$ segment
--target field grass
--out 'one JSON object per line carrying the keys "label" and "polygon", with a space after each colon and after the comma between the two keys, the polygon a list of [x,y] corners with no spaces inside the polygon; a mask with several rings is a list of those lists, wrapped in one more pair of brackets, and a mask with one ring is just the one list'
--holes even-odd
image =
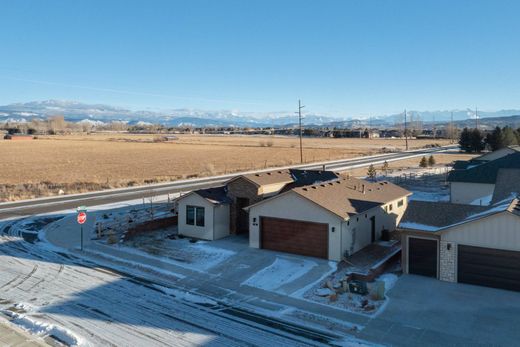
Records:
{"label": "field grass", "polygon": [[[0,141],[0,200],[11,200],[58,194],[59,189],[69,193],[73,193],[174,180],[184,178],[197,177],[284,165],[297,164],[300,160],[298,139],[293,137],[180,135],[177,140],[161,143],[156,135],[102,134],[87,135],[49,136],[32,141]],[[381,153],[384,146],[388,150],[404,150],[404,139],[350,139],[304,138],[304,162],[329,160]],[[410,148],[419,148],[434,143],[442,145],[447,144],[447,140],[409,140]]]}

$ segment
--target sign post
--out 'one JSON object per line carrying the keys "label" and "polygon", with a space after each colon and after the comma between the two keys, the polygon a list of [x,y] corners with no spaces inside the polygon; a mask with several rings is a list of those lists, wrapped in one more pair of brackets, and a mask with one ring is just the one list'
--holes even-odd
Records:
{"label": "sign post", "polygon": [[80,250],[83,251],[83,225],[86,221],[87,220],[87,216],[86,212],[87,210],[85,206],[81,206],[77,208],[78,215],[77,213],[77,223],[80,224]]}

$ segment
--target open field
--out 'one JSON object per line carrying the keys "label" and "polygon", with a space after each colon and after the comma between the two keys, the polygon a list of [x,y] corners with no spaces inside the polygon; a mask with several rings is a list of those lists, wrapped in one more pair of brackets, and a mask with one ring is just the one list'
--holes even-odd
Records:
{"label": "open field", "polygon": [[[59,190],[69,193],[73,193],[167,181],[184,178],[197,177],[299,163],[299,142],[295,137],[179,135],[177,140],[166,142],[157,142],[158,135],[102,134],[87,135],[50,136],[31,141],[0,141],[0,160],[2,164],[0,174],[0,200],[11,200],[57,194]],[[384,147],[388,150],[404,150],[405,143],[403,139],[350,139],[304,138],[304,161],[308,162],[348,158],[381,153]],[[410,148],[421,148],[434,142],[441,145],[448,144],[447,140],[409,140]]]}

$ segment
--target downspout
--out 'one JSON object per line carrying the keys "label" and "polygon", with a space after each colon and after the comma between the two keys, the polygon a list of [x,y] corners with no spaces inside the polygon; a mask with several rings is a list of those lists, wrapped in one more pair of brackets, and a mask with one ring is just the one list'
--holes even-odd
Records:
{"label": "downspout", "polygon": [[213,235],[212,240],[215,240],[215,209],[219,207],[219,205],[216,205],[212,207],[213,212],[212,229],[212,233]]}

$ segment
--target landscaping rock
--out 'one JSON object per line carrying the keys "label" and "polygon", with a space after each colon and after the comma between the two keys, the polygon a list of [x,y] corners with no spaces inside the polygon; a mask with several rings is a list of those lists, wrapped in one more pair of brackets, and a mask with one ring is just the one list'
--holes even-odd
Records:
{"label": "landscaping rock", "polygon": [[316,296],[317,295],[323,297],[325,297],[335,293],[334,291],[328,288],[320,288],[315,291]]}

